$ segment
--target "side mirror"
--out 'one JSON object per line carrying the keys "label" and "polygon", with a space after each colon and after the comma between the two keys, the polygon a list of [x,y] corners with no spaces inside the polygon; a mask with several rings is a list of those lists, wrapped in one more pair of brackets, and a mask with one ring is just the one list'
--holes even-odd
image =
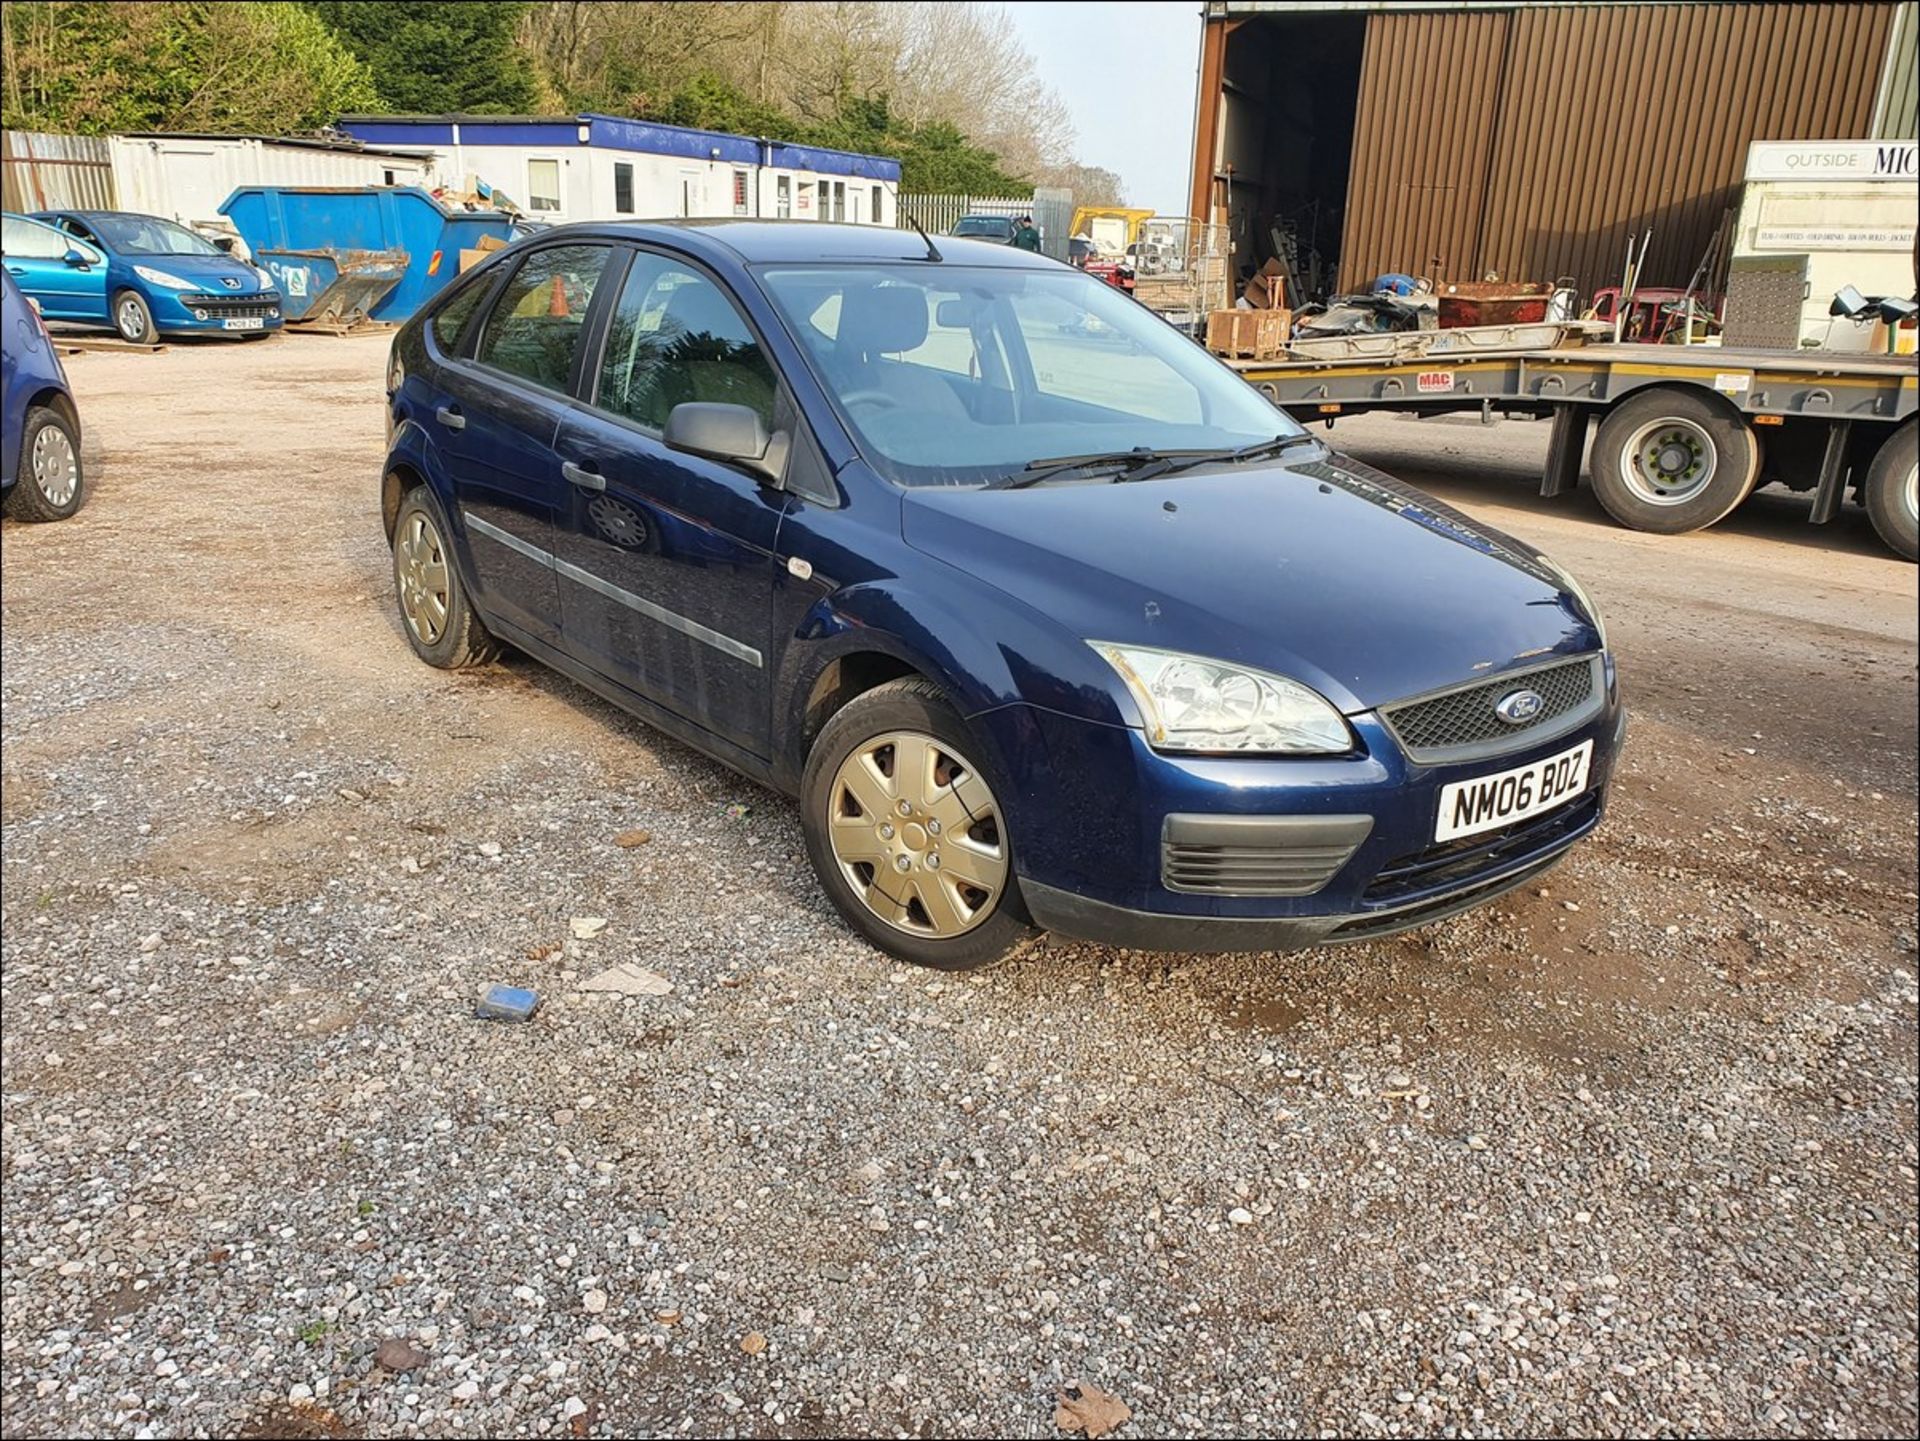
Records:
{"label": "side mirror", "polygon": [[91,257],[78,249],[70,247],[63,256],[63,263],[69,267],[79,269],[87,269],[92,263]]}
{"label": "side mirror", "polygon": [[783,482],[791,439],[784,430],[769,434],[758,412],[744,405],[706,402],[687,402],[672,407],[664,429],[665,444],[672,449],[747,468],[776,488]]}

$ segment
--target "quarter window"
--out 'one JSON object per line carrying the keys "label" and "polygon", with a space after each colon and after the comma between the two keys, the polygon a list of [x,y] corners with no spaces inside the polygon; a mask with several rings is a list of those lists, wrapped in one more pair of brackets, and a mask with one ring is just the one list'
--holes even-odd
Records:
{"label": "quarter window", "polygon": [[775,375],[748,325],[718,284],[702,273],[658,255],[641,252],[633,260],[607,333],[598,394],[598,405],[652,430],[661,431],[672,408],[686,402],[742,404],[756,411],[770,430],[774,423]]}
{"label": "quarter window", "polygon": [[602,245],[570,245],[538,250],[528,256],[500,294],[490,313],[475,357],[482,363],[552,391],[565,392],[591,298],[610,254]]}
{"label": "quarter window", "polygon": [[477,282],[468,285],[456,296],[440,307],[430,322],[435,344],[444,353],[450,355],[455,352],[461,332],[489,288],[487,284]]}
{"label": "quarter window", "polygon": [[561,209],[560,188],[560,162],[554,159],[531,159],[527,162],[528,180],[528,208],[535,212],[557,212]]}
{"label": "quarter window", "polygon": [[614,207],[617,214],[633,214],[635,209],[634,198],[634,168],[632,164],[623,162],[616,162],[614,166]]}

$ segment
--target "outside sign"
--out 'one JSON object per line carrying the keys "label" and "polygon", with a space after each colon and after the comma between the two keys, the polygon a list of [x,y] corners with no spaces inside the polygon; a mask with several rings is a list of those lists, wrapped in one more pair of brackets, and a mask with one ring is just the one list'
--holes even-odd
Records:
{"label": "outside sign", "polygon": [[1912,141],[1761,141],[1750,144],[1745,175],[1746,180],[1871,181],[1920,181],[1920,145]]}

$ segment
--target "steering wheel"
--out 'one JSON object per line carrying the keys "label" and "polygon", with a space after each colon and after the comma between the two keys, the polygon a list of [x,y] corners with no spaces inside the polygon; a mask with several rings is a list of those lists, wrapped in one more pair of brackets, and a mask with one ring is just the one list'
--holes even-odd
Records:
{"label": "steering wheel", "polygon": [[843,404],[849,406],[865,403],[888,408],[899,408],[902,403],[899,398],[891,394],[875,388],[866,388],[846,392],[840,397]]}

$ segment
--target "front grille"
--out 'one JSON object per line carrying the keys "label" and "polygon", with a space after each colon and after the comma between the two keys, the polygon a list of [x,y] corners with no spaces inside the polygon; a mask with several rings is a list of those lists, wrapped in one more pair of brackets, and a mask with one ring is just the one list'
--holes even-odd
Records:
{"label": "front grille", "polygon": [[[1381,715],[1411,757],[1417,760],[1443,759],[1469,748],[1499,747],[1500,742],[1524,743],[1556,721],[1597,706],[1601,699],[1598,656],[1589,656],[1517,673],[1382,708]],[[1524,724],[1511,724],[1498,717],[1495,708],[1504,697],[1522,689],[1535,691],[1543,702],[1538,712]]]}
{"label": "front grille", "polygon": [[1284,847],[1166,844],[1163,851],[1163,880],[1170,889],[1247,896],[1306,896],[1321,890],[1355,850],[1352,844],[1293,848]]}
{"label": "front grille", "polygon": [[211,294],[183,296],[183,303],[191,310],[205,311],[208,315],[217,318],[270,318],[279,311],[279,297],[274,294],[239,296]]}
{"label": "front grille", "polygon": [[1355,941],[1398,933],[1460,913],[1517,888],[1556,865],[1561,858],[1562,852],[1553,852],[1517,872],[1400,909],[1391,909],[1372,914],[1361,914],[1343,922],[1321,938],[1327,942]]}
{"label": "front grille", "polygon": [[1592,820],[1599,804],[1599,792],[1592,790],[1571,802],[1544,815],[1520,821],[1502,829],[1449,841],[1388,861],[1365,890],[1361,899],[1368,904],[1386,904],[1439,887],[1466,883],[1515,860],[1567,841]]}

